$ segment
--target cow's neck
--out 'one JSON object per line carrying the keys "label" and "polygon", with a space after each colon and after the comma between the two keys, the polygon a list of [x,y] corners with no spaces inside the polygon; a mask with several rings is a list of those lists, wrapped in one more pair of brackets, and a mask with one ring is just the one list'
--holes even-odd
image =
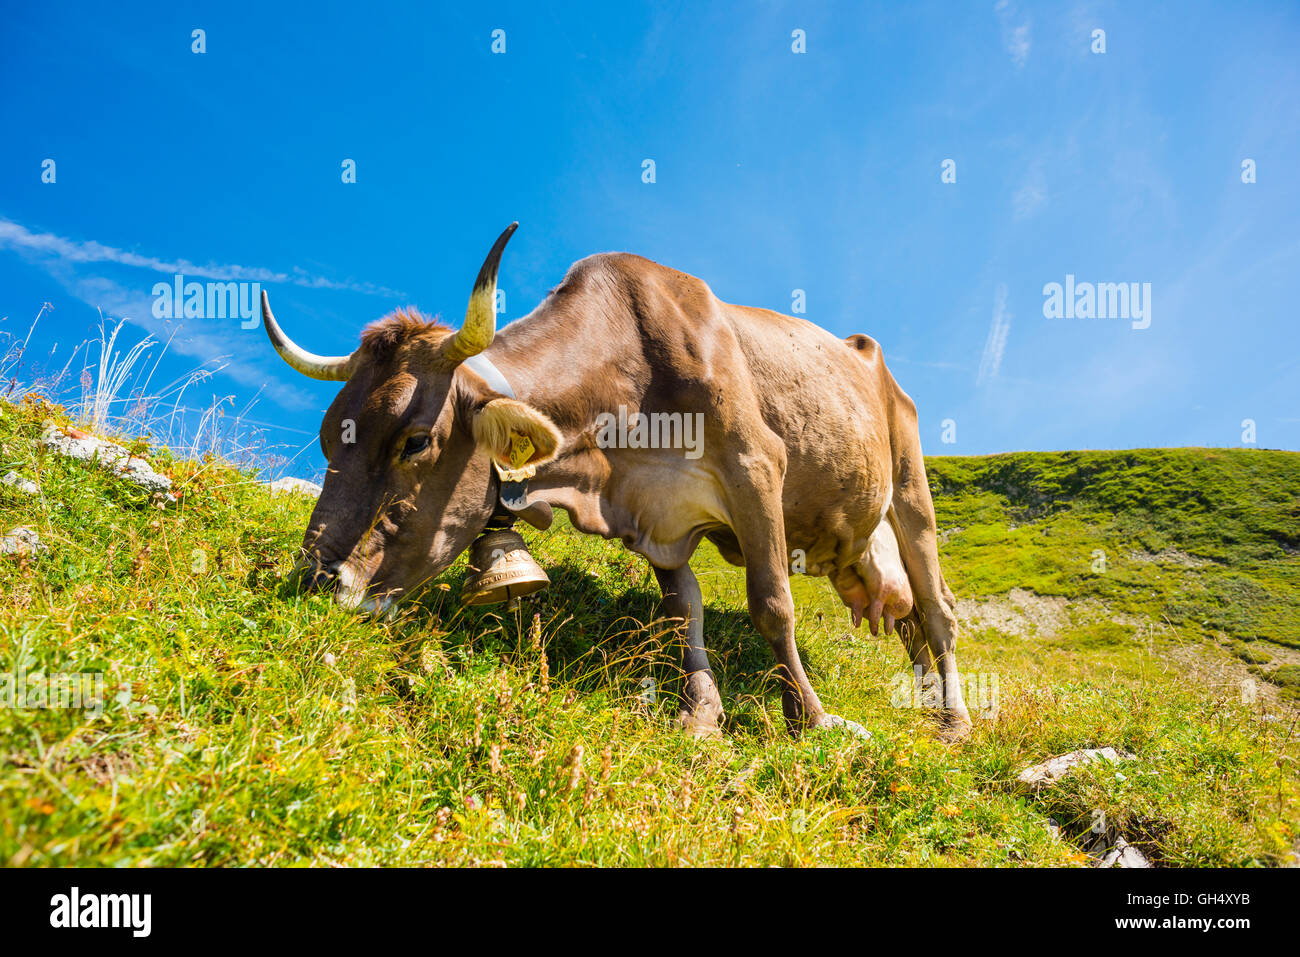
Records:
{"label": "cow's neck", "polygon": [[583,352],[577,349],[553,356],[554,324],[562,318],[540,310],[505,327],[483,354],[505,381],[516,399],[525,402],[547,415],[563,433],[563,449],[557,459],[540,467],[528,484],[528,497],[568,510],[571,520],[580,530],[602,534],[606,531],[599,519],[599,507],[588,474],[590,463],[579,450],[587,445],[581,437],[589,429],[589,405],[605,407],[592,388],[597,378],[592,368],[583,366]]}
{"label": "cow's neck", "polygon": [[[588,369],[583,368],[584,357],[580,348],[554,356],[555,328],[565,319],[551,310],[541,309],[514,322],[499,332],[489,347],[474,358],[483,360],[488,374],[482,376],[494,390],[531,405],[549,416],[565,435],[566,442],[584,429],[580,414],[575,417],[574,392],[584,393],[591,380]],[[502,381],[494,382],[488,377],[495,374]]]}

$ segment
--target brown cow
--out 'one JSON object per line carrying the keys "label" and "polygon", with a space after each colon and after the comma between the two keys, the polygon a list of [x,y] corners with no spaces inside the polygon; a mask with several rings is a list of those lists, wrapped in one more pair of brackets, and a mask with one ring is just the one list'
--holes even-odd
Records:
{"label": "brown cow", "polygon": [[[351,356],[323,357],[306,352],[282,334],[263,295],[264,324],[275,347],[291,366],[314,378],[346,381],[324,417],[319,438],[329,467],[304,540],[304,553],[315,560],[311,585],[333,584],[342,604],[379,612],[446,569],[498,513],[499,482],[489,461],[536,468],[527,490],[531,501],[564,508],[577,530],[620,540],[648,559],[661,588],[665,614],[683,619],[686,642],[682,723],[697,734],[716,734],[724,712],[703,642],[701,591],[687,562],[706,536],[729,562],[745,566],[749,614],[778,659],[784,710],[792,734],[813,727],[854,725],[826,712],[805,675],[796,646],[790,568],[829,577],[854,617],[897,626],[914,663],[942,681],[944,735],[958,737],[971,727],[956,666],[954,600],[939,568],[934,511],[923,462],[914,405],[886,368],[878,344],[862,334],[840,340],[807,321],[762,309],[723,303],[701,280],[631,254],[599,254],[577,262],[534,311],[495,333],[494,301],[497,266],[514,224],[500,236],[482,267],[459,332],[405,310],[369,326]],[[607,441],[609,417],[688,414],[703,426],[697,451]]]}

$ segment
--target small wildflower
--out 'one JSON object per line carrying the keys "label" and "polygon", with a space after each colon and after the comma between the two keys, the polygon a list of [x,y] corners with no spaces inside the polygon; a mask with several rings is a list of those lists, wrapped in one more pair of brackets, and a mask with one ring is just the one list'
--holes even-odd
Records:
{"label": "small wildflower", "polygon": [[434,825],[432,830],[433,836],[436,841],[441,841],[443,838],[443,831],[451,821],[452,813],[450,807],[442,806],[436,814]]}
{"label": "small wildflower", "polygon": [[502,747],[498,744],[493,744],[490,749],[489,754],[489,771],[494,775],[500,774],[504,769],[500,756]]}
{"label": "small wildflower", "polygon": [[571,791],[575,790],[582,776],[582,759],[584,751],[583,746],[578,744],[571,749],[563,765],[562,770],[568,773],[567,790]]}

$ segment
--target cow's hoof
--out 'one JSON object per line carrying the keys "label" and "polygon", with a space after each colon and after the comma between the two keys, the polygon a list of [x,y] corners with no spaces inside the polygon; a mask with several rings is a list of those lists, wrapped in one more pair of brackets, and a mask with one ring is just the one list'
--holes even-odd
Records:
{"label": "cow's hoof", "polygon": [[813,727],[819,729],[830,729],[837,728],[842,729],[856,737],[869,740],[873,735],[865,727],[857,723],[833,714],[826,714],[819,718]]}
{"label": "cow's hoof", "polygon": [[720,696],[713,676],[707,670],[688,674],[681,702],[683,706],[679,718],[682,727],[695,738],[716,738],[722,735],[720,725],[724,717]]}
{"label": "cow's hoof", "polygon": [[691,737],[698,739],[721,739],[722,731],[716,720],[711,720],[701,715],[691,713],[683,710],[678,718],[682,727]]}
{"label": "cow's hoof", "polygon": [[968,737],[971,733],[973,726],[968,714],[948,711],[943,714],[937,736],[938,740],[945,743],[956,743]]}

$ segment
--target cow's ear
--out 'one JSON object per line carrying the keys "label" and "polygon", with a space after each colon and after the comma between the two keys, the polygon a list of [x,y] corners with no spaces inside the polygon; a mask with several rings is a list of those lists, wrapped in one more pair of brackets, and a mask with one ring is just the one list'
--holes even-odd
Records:
{"label": "cow's ear", "polygon": [[559,430],[544,414],[523,402],[507,398],[496,398],[485,403],[473,417],[473,435],[478,447],[506,468],[516,469],[529,465],[540,465],[553,459],[559,451],[562,439]]}

